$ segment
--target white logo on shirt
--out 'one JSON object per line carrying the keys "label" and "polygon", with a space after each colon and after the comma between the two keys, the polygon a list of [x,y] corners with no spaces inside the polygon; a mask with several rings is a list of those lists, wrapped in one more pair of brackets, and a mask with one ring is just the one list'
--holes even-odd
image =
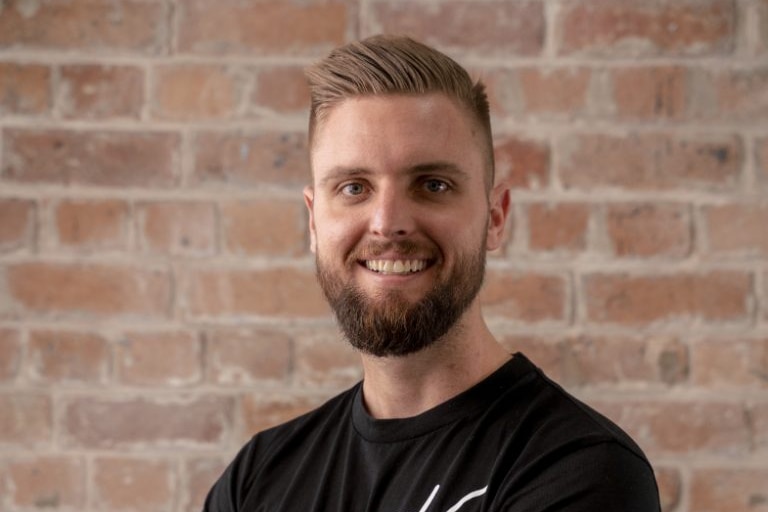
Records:
{"label": "white logo on shirt", "polygon": [[[463,497],[445,512],[456,512],[466,503],[471,500],[479,497],[483,495],[487,492],[488,486],[474,491],[472,491]],[[422,507],[419,512],[427,512],[429,507],[440,489],[440,485],[436,485],[429,497]]]}

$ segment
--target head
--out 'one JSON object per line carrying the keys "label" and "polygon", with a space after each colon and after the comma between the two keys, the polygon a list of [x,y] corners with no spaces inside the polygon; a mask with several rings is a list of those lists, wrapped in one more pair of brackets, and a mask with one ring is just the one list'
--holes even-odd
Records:
{"label": "head", "polygon": [[481,85],[471,83],[466,72],[458,64],[432,49],[408,39],[377,37],[340,48],[308,72],[313,96],[310,128],[313,186],[305,188],[305,201],[309,211],[312,248],[316,256],[318,280],[348,338],[356,348],[376,356],[402,356],[417,352],[462,329],[467,312],[478,311],[475,299],[483,281],[486,250],[499,247],[510,196],[490,191],[493,170],[487,102]]}
{"label": "head", "polygon": [[494,182],[494,161],[492,135],[489,106],[484,84],[480,81],[474,82],[466,70],[454,60],[439,51],[407,37],[378,35],[337,48],[324,59],[306,70],[311,96],[309,123],[309,143],[312,148],[316,131],[332,108],[348,98],[376,95],[416,95],[434,92],[445,94],[463,108],[475,122],[482,135],[486,160],[486,187],[489,192]]}

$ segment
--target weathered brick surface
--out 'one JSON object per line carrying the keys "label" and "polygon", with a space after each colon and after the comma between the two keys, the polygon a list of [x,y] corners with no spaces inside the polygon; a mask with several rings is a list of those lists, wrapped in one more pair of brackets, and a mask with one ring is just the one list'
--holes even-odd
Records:
{"label": "weathered brick surface", "polygon": [[362,378],[359,356],[344,340],[315,280],[301,189],[310,179],[306,127],[309,97],[302,70],[337,44],[384,30],[412,35],[443,48],[486,84],[493,122],[497,180],[513,190],[503,246],[490,256],[482,299],[491,330],[510,352],[522,351],[552,377],[628,429],[650,457],[658,478],[664,512],[765,510],[768,463],[768,205],[768,0],[439,0],[222,0],[11,0],[0,6],[0,509],[4,512],[56,511],[183,512],[199,509],[212,482],[250,435],[308,410]]}

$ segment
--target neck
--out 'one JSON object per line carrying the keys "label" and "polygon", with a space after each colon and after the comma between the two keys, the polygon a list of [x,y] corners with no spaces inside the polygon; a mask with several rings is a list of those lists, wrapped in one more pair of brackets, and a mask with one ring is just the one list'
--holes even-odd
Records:
{"label": "neck", "polygon": [[426,411],[465,391],[495,371],[509,359],[510,355],[493,337],[482,318],[478,306],[473,305],[451,331],[431,346],[417,353],[399,357],[377,357],[366,355],[362,356],[365,375],[363,386],[363,394],[367,410],[373,417],[382,419],[411,417]]}

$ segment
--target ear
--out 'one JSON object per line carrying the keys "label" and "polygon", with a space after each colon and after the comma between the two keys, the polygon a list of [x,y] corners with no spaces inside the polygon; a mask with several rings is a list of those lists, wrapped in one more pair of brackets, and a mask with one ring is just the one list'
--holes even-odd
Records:
{"label": "ear", "polygon": [[308,211],[308,218],[310,241],[310,249],[314,254],[316,251],[316,231],[314,217],[314,189],[310,186],[306,186],[303,191],[304,201]]}
{"label": "ear", "polygon": [[498,249],[502,244],[504,237],[504,232],[511,203],[510,191],[509,186],[506,182],[502,181],[493,188],[490,194],[490,206],[487,236],[486,248],[489,252]]}

